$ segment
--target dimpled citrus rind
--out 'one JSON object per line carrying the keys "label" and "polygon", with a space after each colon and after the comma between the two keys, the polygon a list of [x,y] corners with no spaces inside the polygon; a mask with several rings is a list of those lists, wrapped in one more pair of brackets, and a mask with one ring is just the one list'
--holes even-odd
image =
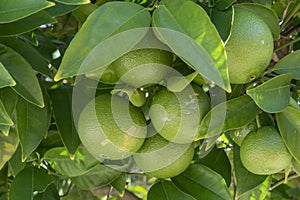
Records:
{"label": "dimpled citrus rind", "polygon": [[[146,136],[146,123],[142,112],[137,108],[131,105],[126,99],[115,96],[113,105],[122,108],[114,110],[115,114],[113,116],[111,105],[111,94],[105,94],[97,97],[85,106],[80,115],[78,125],[78,133],[82,143],[93,156],[99,160],[106,159],[116,160],[125,158],[136,152],[142,145]],[[125,119],[121,122],[128,131],[122,130],[118,125],[115,118],[120,120]],[[133,124],[128,120],[128,116],[132,118],[135,124]],[[130,116],[125,115],[127,110],[129,105],[129,110]]]}
{"label": "dimpled citrus rind", "polygon": [[273,51],[273,38],[270,30],[263,20],[253,13],[252,12],[240,7],[234,7],[234,18],[230,37],[226,43],[225,48],[227,55],[227,61],[228,69],[229,73],[230,83],[235,84],[243,84],[248,83],[252,81],[258,77],[266,68],[269,64],[271,60]]}
{"label": "dimpled citrus rind", "polygon": [[245,168],[251,172],[255,174],[262,175],[267,175],[277,173],[286,168],[290,166],[291,161],[292,157],[285,146],[284,142],[276,129],[270,126],[260,127],[257,131],[250,132],[244,139],[241,145],[240,151],[240,155],[241,161]]}

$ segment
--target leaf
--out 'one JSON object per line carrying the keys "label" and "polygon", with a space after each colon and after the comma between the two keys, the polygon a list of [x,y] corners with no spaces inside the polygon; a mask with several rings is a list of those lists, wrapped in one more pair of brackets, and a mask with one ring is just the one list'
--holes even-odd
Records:
{"label": "leaf", "polygon": [[[82,74],[93,71],[102,67],[105,67],[115,59],[127,52],[131,48],[146,34],[147,29],[138,29],[137,31],[127,32],[116,35],[117,33],[121,33],[128,30],[149,26],[151,18],[149,12],[141,6],[133,3],[125,2],[109,2],[96,9],[87,19],[80,30],[71,42],[64,56],[59,69],[55,77],[55,81],[72,76]],[[77,59],[73,59],[75,55]]]}
{"label": "leaf", "polygon": [[19,142],[18,134],[16,129],[15,127],[11,127],[9,133],[9,135],[7,136],[3,135],[0,131],[0,170],[3,168],[6,163],[13,155],[17,149]]}
{"label": "leaf", "polygon": [[0,169],[0,200],[7,200],[8,198],[8,191],[9,187],[8,182],[8,167],[4,167],[1,171]]}
{"label": "leaf", "polygon": [[9,192],[9,199],[12,200],[18,200],[33,199],[33,196],[35,192],[44,192],[46,189],[53,181],[51,176],[47,174],[45,170],[33,167],[30,167],[26,168],[17,175],[11,184]]}
{"label": "leaf", "polygon": [[250,97],[245,95],[246,96],[241,96],[219,104],[211,109],[203,119],[200,125],[200,132],[199,138],[207,138],[215,136],[225,131],[231,130],[243,127],[252,121],[256,116],[259,112],[259,108],[257,107],[255,103]]}
{"label": "leaf", "polygon": [[[220,36],[224,42],[226,41],[230,34],[232,22],[233,15],[233,11],[232,8],[231,8],[221,11],[217,9],[212,9],[211,14],[211,19],[214,24],[216,27],[220,35]],[[219,2],[221,2],[220,0]]]}
{"label": "leaf", "polygon": [[220,10],[225,10],[229,8],[232,4],[236,2],[236,0],[218,0],[214,2],[216,3],[215,4],[214,7]]}
{"label": "leaf", "polygon": [[[13,113],[15,109],[18,97],[18,96],[11,88],[7,87],[6,88],[2,88],[0,91],[0,103],[2,100],[2,104],[4,105],[5,110],[10,117],[11,118],[13,117]],[[0,131],[6,136],[8,136],[10,128],[10,126],[8,125],[0,125]]]}
{"label": "leaf", "polygon": [[266,180],[261,184],[252,190],[247,192],[240,196],[239,200],[247,200],[251,199],[260,200],[265,200],[267,195],[269,192],[269,188],[272,180],[271,176],[268,176]]}
{"label": "leaf", "polygon": [[0,45],[0,60],[7,70],[12,76],[16,82],[16,86],[12,87],[18,94],[28,101],[39,106],[39,107],[43,107],[44,105],[43,99],[42,92],[37,79],[31,67],[23,57],[19,54],[14,51],[10,48],[1,44]]}
{"label": "leaf", "polygon": [[196,200],[195,198],[185,193],[177,188],[175,184],[170,181],[164,180],[166,181],[158,182],[151,187],[148,193],[147,198],[149,200],[191,200]]}
{"label": "leaf", "polygon": [[66,87],[61,87],[54,90],[49,91],[49,94],[51,98],[54,115],[57,127],[62,140],[65,146],[68,150],[70,154],[74,154],[80,143],[80,140],[74,122],[72,108],[72,92],[73,88],[68,86],[64,86]]}
{"label": "leaf", "polygon": [[17,149],[11,158],[8,162],[9,169],[12,174],[14,177],[21,171],[25,168],[26,164],[26,162],[22,162],[22,151],[20,145],[19,145]]}
{"label": "leaf", "polygon": [[49,64],[44,57],[41,56],[41,55],[35,48],[21,40],[15,37],[9,37],[1,38],[0,36],[0,43],[1,43],[12,49],[21,55],[31,66],[34,70],[43,74],[47,76],[52,77],[52,73],[50,71],[48,66]]}
{"label": "leaf", "polygon": [[71,12],[79,8],[79,6],[75,5],[68,5],[56,2],[55,5],[55,6],[49,8],[45,11],[47,12],[52,16],[61,16]]}
{"label": "leaf", "polygon": [[223,149],[214,148],[209,154],[199,160],[199,163],[204,165],[208,167],[216,172],[221,175],[224,179],[228,187],[230,187],[229,186],[231,182],[231,165],[227,155]]}
{"label": "leaf", "polygon": [[56,200],[60,199],[60,197],[56,188],[54,184],[50,184],[46,189],[45,192],[41,193],[38,194],[34,196],[34,200]]}
{"label": "leaf", "polygon": [[299,62],[300,54],[300,49],[289,54],[283,58],[278,61],[274,67],[274,70],[275,72],[280,74],[291,73],[293,74],[293,79],[300,80],[300,66]]}
{"label": "leaf", "polygon": [[300,162],[300,153],[299,149],[300,133],[300,120],[299,122],[300,116],[300,110],[298,110],[289,106],[282,112],[276,114],[276,116],[278,127],[280,131],[280,133],[289,151],[295,159],[299,162]]}
{"label": "leaf", "polygon": [[153,22],[154,30],[160,39],[165,43],[185,62],[206,78],[219,86],[229,92],[231,91],[229,82],[227,65],[226,62],[226,56],[223,43],[215,27],[211,22],[205,11],[198,5],[192,1],[184,0],[163,0],[153,14]]}
{"label": "leaf", "polygon": [[235,144],[234,143],[233,160],[234,170],[235,180],[236,178],[237,195],[240,196],[247,192],[252,190],[260,185],[266,180],[267,176],[263,175],[257,175],[250,172],[242,165],[240,158],[240,147]]}
{"label": "leaf", "polygon": [[111,184],[114,188],[120,195],[121,196],[125,195],[124,194],[127,181],[127,176],[125,172],[122,172],[120,176],[112,182],[111,183]]}
{"label": "leaf", "polygon": [[203,199],[226,200],[231,200],[232,198],[226,184],[224,179],[218,174],[212,170],[205,166],[200,164],[194,164],[189,167],[186,171],[181,174],[177,176],[172,178],[172,180],[178,188],[184,192],[189,194],[196,199]]}
{"label": "leaf", "polygon": [[46,107],[42,108],[38,107],[35,105],[31,104],[23,99],[19,97],[18,102],[16,107],[17,121],[17,125],[22,151],[22,161],[26,160],[26,158],[30,156],[30,155],[38,146],[42,140],[48,128],[47,114],[47,110]]}
{"label": "leaf", "polygon": [[260,108],[266,112],[273,113],[280,112],[284,110],[288,105],[290,100],[290,82],[292,79],[292,74],[282,74],[284,75],[279,75],[256,87],[257,88],[250,89],[246,92],[255,102]]}
{"label": "leaf", "polygon": [[12,1],[1,1],[0,4],[0,24],[12,22],[28,16],[39,11],[44,9],[55,5],[54,3],[43,0],[36,1],[34,0],[25,0],[27,1],[19,0],[16,0]]}
{"label": "leaf", "polygon": [[86,190],[82,190],[75,186],[70,190],[70,191],[67,196],[61,198],[61,200],[98,200],[100,199],[96,197],[90,192],[92,191]]}
{"label": "leaf", "polygon": [[280,37],[280,27],[278,21],[279,20],[277,15],[274,10],[260,4],[248,3],[243,3],[241,4],[237,4],[234,6],[240,7],[249,11],[250,11],[260,17],[266,24],[269,27],[271,32],[274,39],[275,40],[279,39]]}
{"label": "leaf", "polygon": [[169,91],[176,92],[180,92],[186,88],[197,76],[198,74],[197,72],[193,72],[193,73],[187,75],[183,77],[184,76],[173,76],[167,79],[167,87]]}
{"label": "leaf", "polygon": [[8,72],[1,62],[0,63],[0,88],[6,87],[9,86],[15,86],[16,84],[16,83],[9,73]]}
{"label": "leaf", "polygon": [[1,99],[0,101],[0,125],[5,125],[12,126],[14,124],[12,120],[6,111],[4,105],[3,106]]}
{"label": "leaf", "polygon": [[73,160],[70,159],[70,155],[65,147],[56,147],[58,148],[53,148],[46,152],[43,159],[47,161],[51,166],[54,169],[59,173],[63,175],[63,176],[72,177],[80,176],[86,173],[92,168],[98,164],[101,163],[97,160],[90,154],[88,152],[85,148],[81,147],[79,147],[74,156]]}
{"label": "leaf", "polygon": [[117,88],[111,91],[111,94],[114,94],[118,92],[123,93],[124,93],[128,96],[130,101],[134,106],[139,107],[143,106],[146,102],[146,92],[135,88],[124,86],[126,87],[121,88]]}
{"label": "leaf", "polygon": [[296,161],[298,160],[292,159],[292,165],[294,170],[298,175],[299,177],[300,175],[300,163],[298,162]]}
{"label": "leaf", "polygon": [[89,190],[94,189],[98,187],[106,185],[112,182],[117,178],[119,177],[122,172],[116,170],[104,165],[97,165],[88,172],[86,174],[76,177],[71,178],[72,182],[79,188],[85,190]]}
{"label": "leaf", "polygon": [[78,5],[87,4],[91,3],[90,0],[54,0],[57,2],[68,5]]}
{"label": "leaf", "polygon": [[4,24],[0,24],[0,37],[6,36],[13,36],[28,32],[35,29],[40,27],[42,25],[48,24],[52,24],[56,22],[56,20],[50,15],[46,12],[45,11],[41,11],[41,12],[36,13],[25,18],[20,19],[20,20],[9,23]]}

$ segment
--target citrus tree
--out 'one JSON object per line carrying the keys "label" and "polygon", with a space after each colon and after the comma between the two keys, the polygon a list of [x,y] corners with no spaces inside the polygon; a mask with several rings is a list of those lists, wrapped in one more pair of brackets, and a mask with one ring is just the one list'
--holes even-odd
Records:
{"label": "citrus tree", "polygon": [[300,9],[300,0],[145,0],[25,0],[6,1],[0,0],[0,200],[112,199],[185,200],[273,199],[300,199]]}

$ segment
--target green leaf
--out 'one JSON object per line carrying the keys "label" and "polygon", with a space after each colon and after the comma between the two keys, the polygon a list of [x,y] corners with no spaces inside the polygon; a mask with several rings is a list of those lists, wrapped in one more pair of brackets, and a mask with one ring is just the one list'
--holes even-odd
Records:
{"label": "green leaf", "polygon": [[8,167],[4,167],[1,171],[0,169],[0,200],[7,200],[8,198],[8,191],[9,187],[8,182]]}
{"label": "green leaf", "polygon": [[56,200],[60,199],[59,193],[58,192],[54,184],[50,184],[46,189],[45,192],[41,193],[38,193],[40,194],[34,196],[34,200]]}
{"label": "green leaf", "polygon": [[52,77],[52,75],[48,67],[49,64],[44,57],[41,56],[41,55],[35,48],[21,40],[15,37],[0,37],[0,43],[1,43],[12,49],[21,55],[31,66],[34,70],[43,74],[47,76]]}
{"label": "green leaf", "polygon": [[14,177],[21,171],[26,167],[26,162],[22,162],[22,150],[20,146],[20,144],[17,149],[11,158],[8,162],[10,172],[11,172]]}
{"label": "green leaf", "polygon": [[86,20],[89,15],[98,8],[98,6],[94,4],[85,4],[87,5],[82,5],[72,13],[76,19],[80,24],[83,24]]}
{"label": "green leaf", "polygon": [[[5,110],[10,117],[11,118],[13,117],[13,113],[15,109],[18,97],[18,96],[11,88],[7,87],[6,88],[2,88],[0,91],[0,103],[2,100],[2,104],[4,105]],[[0,130],[4,135],[8,136],[10,128],[10,126],[8,125],[0,125]]]}
{"label": "green leaf", "polygon": [[34,192],[44,192],[46,189],[52,182],[53,181],[51,176],[47,174],[45,170],[33,167],[29,167],[27,168],[26,168],[17,175],[13,181],[10,188],[9,193],[9,199],[12,200],[25,200],[33,199]]}
{"label": "green leaf", "polygon": [[247,192],[252,190],[263,183],[266,180],[267,176],[261,175],[257,175],[250,172],[242,165],[240,158],[240,150],[239,146],[235,145],[234,144],[233,161],[234,169],[234,173],[236,181],[237,191],[237,195],[240,196]]}
{"label": "green leaf", "polygon": [[252,190],[249,191],[240,196],[239,200],[247,200],[251,199],[260,200],[265,200],[266,198],[267,193],[268,195],[270,185],[272,180],[271,176],[268,176],[264,182]]}
{"label": "green leaf", "polygon": [[15,21],[28,16],[39,11],[44,9],[55,5],[54,3],[43,0],[35,1],[37,0],[25,0],[27,1],[19,0],[16,0],[12,1],[1,1],[0,4],[0,24],[3,23],[7,23]]}
{"label": "green leaf", "polygon": [[292,159],[292,165],[294,170],[298,175],[299,177],[300,175],[300,163],[298,162],[296,161],[298,160]]}
{"label": "green leaf", "polygon": [[235,6],[241,7],[244,9],[248,9],[246,10],[250,11],[260,17],[266,24],[270,29],[274,40],[276,40],[280,38],[280,27],[278,21],[279,20],[277,14],[271,9],[267,7],[260,4],[248,3],[244,3],[240,4],[236,4]]}
{"label": "green leaf", "polygon": [[282,74],[284,75],[279,75],[258,86],[255,88],[247,90],[247,94],[251,97],[260,108],[266,112],[273,113],[280,112],[284,110],[288,105],[290,101],[290,82],[292,79],[292,74]]}
{"label": "green leaf", "polygon": [[125,172],[122,172],[120,176],[112,182],[111,183],[111,184],[114,188],[120,195],[121,197],[124,194],[127,181],[127,176]]}
{"label": "green leaf", "polygon": [[231,182],[231,165],[227,155],[223,149],[214,148],[209,154],[199,160],[199,163],[204,165],[208,167],[216,172],[222,176],[226,182],[228,188]]}
{"label": "green leaf", "polygon": [[218,0],[214,2],[216,3],[215,4],[214,7],[220,10],[225,10],[229,8],[232,4],[236,2],[236,0]]}
{"label": "green leaf", "polygon": [[199,138],[207,138],[215,136],[225,131],[231,130],[243,127],[252,121],[256,116],[259,112],[259,108],[257,107],[255,103],[250,97],[245,95],[246,96],[241,96],[219,104],[210,110],[201,122],[200,127],[200,134]]}
{"label": "green leaf", "polygon": [[148,193],[147,198],[149,200],[191,200],[196,200],[195,198],[185,193],[177,188],[175,184],[170,181],[169,181],[165,180],[167,181],[158,182],[151,187]]}
{"label": "green leaf", "polygon": [[26,159],[38,146],[42,140],[48,128],[47,114],[47,110],[46,107],[42,108],[38,107],[35,105],[31,104],[23,99],[19,97],[18,102],[16,107],[17,121],[17,125],[22,151],[22,160],[26,160]]}
{"label": "green leaf", "polygon": [[226,56],[223,43],[215,27],[211,22],[207,14],[200,6],[193,2],[188,0],[163,0],[153,14],[153,23],[154,29],[160,39],[165,43],[185,62],[206,78],[229,92],[231,91],[228,75],[228,71],[226,61]]}
{"label": "green leaf", "polygon": [[72,105],[72,92],[73,88],[68,86],[64,86],[66,87],[61,87],[54,90],[49,91],[49,93],[50,97],[51,97],[53,110],[56,123],[60,135],[65,146],[68,150],[70,154],[74,154],[80,143],[80,140],[74,122],[73,118]]}
{"label": "green leaf", "polygon": [[211,19],[214,24],[216,27],[220,35],[220,36],[224,42],[226,41],[230,34],[232,21],[233,13],[233,9],[231,8],[228,9],[223,11],[221,11],[217,9],[212,9],[211,14]]}
{"label": "green leaf", "polygon": [[128,96],[130,101],[134,106],[139,107],[143,106],[146,102],[146,92],[135,88],[124,86],[126,87],[121,88],[117,88],[111,91],[111,94],[114,94],[118,92],[123,93],[124,93]]}
{"label": "green leaf", "polygon": [[300,49],[289,54],[283,58],[278,61],[274,67],[274,70],[275,72],[280,74],[291,73],[293,74],[293,79],[300,80],[300,65],[299,61],[300,55]]}
{"label": "green leaf", "polygon": [[68,194],[67,196],[61,198],[61,200],[99,200],[99,198],[95,197],[91,192],[91,191],[86,190],[82,190],[75,186],[74,186]]}
{"label": "green leaf", "polygon": [[[117,37],[110,37],[128,30],[149,26],[151,18],[149,12],[141,6],[133,3],[125,2],[109,2],[98,8],[90,15],[72,41],[65,54],[59,69],[55,77],[55,81],[72,76],[85,73],[90,72],[102,67],[105,67],[115,59],[128,51],[146,34],[147,29],[134,32],[133,34],[127,33],[117,35]],[[75,55],[77,59],[73,59]]]}
{"label": "green leaf", "polygon": [[104,165],[97,165],[88,172],[86,174],[76,177],[71,178],[72,182],[78,187],[81,189],[85,190],[89,190],[94,189],[98,187],[106,185],[112,182],[119,177],[122,172],[116,170]]}
{"label": "green leaf", "polygon": [[0,102],[0,125],[6,125],[10,126],[14,125],[13,121],[12,120],[6,111],[4,105],[3,106],[1,99]]}
{"label": "green leaf", "polygon": [[1,133],[0,134],[0,170],[3,168],[6,163],[13,155],[17,149],[19,142],[18,134],[16,128],[11,126],[10,131],[8,136],[6,136]]}
{"label": "green leaf", "polygon": [[40,27],[41,25],[50,24],[56,23],[56,20],[50,15],[46,12],[45,11],[41,11],[41,12],[36,13],[20,20],[5,24],[0,24],[0,37],[16,36],[17,35],[28,32],[35,29]]}
{"label": "green leaf", "polygon": [[71,12],[77,9],[78,8],[80,7],[76,5],[68,5],[56,2],[55,5],[55,6],[49,8],[45,11],[47,12],[52,16],[61,16]]}
{"label": "green leaf", "polygon": [[54,0],[57,2],[68,5],[78,5],[87,4],[91,3],[90,0]]}
{"label": "green leaf", "polygon": [[172,180],[178,188],[184,192],[189,194],[196,199],[203,199],[226,200],[231,200],[232,198],[229,191],[224,179],[218,174],[212,170],[205,166],[200,164],[194,164],[189,167],[186,171],[181,174],[177,176],[172,178]]}
{"label": "green leaf", "polygon": [[34,72],[31,67],[25,59],[19,54],[10,48],[1,44],[0,45],[0,60],[7,70],[12,76],[16,82],[16,86],[11,87],[18,93],[18,94],[28,101],[39,106],[39,107],[43,107],[44,105],[42,93],[38,80],[34,73]]}
{"label": "green leaf", "polygon": [[1,62],[0,63],[0,88],[6,87],[9,86],[15,86],[16,84],[16,83],[9,73],[8,72]]}
{"label": "green leaf", "polygon": [[197,72],[193,72],[193,73],[187,75],[183,77],[184,76],[173,76],[167,79],[167,87],[169,91],[176,92],[181,92],[185,88],[196,78],[198,74]]}
{"label": "green leaf", "polygon": [[92,155],[90,155],[86,149],[82,147],[79,147],[74,156],[74,159],[71,160],[70,156],[66,148],[62,147],[56,147],[58,148],[53,148],[46,152],[43,159],[47,161],[51,166],[54,169],[59,173],[65,176],[69,177],[73,177],[80,176],[86,173],[92,168],[99,164],[99,161],[95,159]]}
{"label": "green leaf", "polygon": [[277,124],[278,122],[278,127],[280,131],[280,133],[289,151],[295,159],[299,162],[300,162],[300,153],[299,149],[300,133],[300,120],[299,122],[300,116],[300,110],[298,110],[289,106],[282,112],[276,114]]}

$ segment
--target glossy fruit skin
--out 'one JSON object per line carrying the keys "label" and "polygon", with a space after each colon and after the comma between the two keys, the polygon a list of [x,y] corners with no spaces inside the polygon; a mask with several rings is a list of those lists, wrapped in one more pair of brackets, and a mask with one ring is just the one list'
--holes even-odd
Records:
{"label": "glossy fruit skin", "polygon": [[280,135],[276,129],[270,126],[265,126],[260,128],[256,131],[251,132],[246,136],[241,145],[240,151],[240,155],[241,161],[245,168],[251,172],[255,174],[262,175],[268,175],[280,172],[280,171],[289,167],[290,166],[292,157],[285,146],[284,142]]}
{"label": "glossy fruit skin", "polygon": [[[131,104],[125,99],[115,95],[113,96],[109,94],[104,94],[98,96],[87,104],[82,111],[79,118],[78,127],[78,133],[82,143],[93,156],[99,160],[108,159],[114,160],[123,159],[135,153],[142,145],[147,134],[145,117],[142,112]],[[127,110],[129,106],[130,116],[127,115]],[[117,125],[122,124],[122,127]],[[131,116],[132,122],[130,119]]]}
{"label": "glossy fruit skin", "polygon": [[252,81],[258,77],[266,68],[269,64],[272,57],[273,49],[273,38],[270,30],[263,20],[258,16],[242,7],[234,6],[234,18],[231,31],[231,35],[226,43],[225,48],[227,55],[227,61],[228,69],[229,73],[230,83],[235,84],[243,84],[248,83]]}
{"label": "glossy fruit skin", "polygon": [[[206,93],[200,88],[196,86],[190,88],[190,90],[186,88],[182,91],[178,93],[169,92],[165,87],[157,93],[151,103],[150,116],[151,121],[157,132],[163,137],[169,141],[177,143],[190,143],[194,141],[194,139],[198,132],[199,125],[201,120],[204,116],[210,109],[210,100]],[[183,100],[180,104],[179,98],[181,97]]]}
{"label": "glossy fruit skin", "polygon": [[139,151],[133,155],[135,162],[139,168],[143,170],[147,174],[156,178],[163,179],[173,177],[178,175],[187,169],[189,165],[190,165],[194,155],[194,149],[193,144],[178,144],[167,141],[158,134],[146,139],[143,145]]}
{"label": "glossy fruit skin", "polygon": [[112,67],[120,81],[132,86],[137,87],[141,87],[145,85],[155,84],[159,83],[163,80],[167,73],[173,61],[173,57],[172,53],[168,52],[169,51],[158,49],[146,48],[144,49],[138,49],[127,53],[122,56],[112,63]]}

